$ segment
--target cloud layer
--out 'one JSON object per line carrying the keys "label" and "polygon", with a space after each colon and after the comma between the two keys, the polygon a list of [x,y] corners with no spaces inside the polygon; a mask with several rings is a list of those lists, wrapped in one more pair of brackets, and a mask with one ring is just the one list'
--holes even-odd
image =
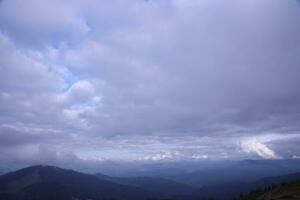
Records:
{"label": "cloud layer", "polygon": [[[39,158],[39,152],[51,149],[48,161],[57,160],[57,155],[75,159],[90,160],[117,159],[126,160],[217,159],[266,158],[292,158],[298,155],[300,109],[300,67],[300,22],[300,7],[297,1],[263,0],[230,1],[208,0],[195,1],[187,0],[142,1],[144,0],[84,1],[79,0],[73,1],[3,0],[0,4],[0,149],[4,161],[22,163],[29,158]],[[260,137],[271,137],[268,141],[260,141]]]}

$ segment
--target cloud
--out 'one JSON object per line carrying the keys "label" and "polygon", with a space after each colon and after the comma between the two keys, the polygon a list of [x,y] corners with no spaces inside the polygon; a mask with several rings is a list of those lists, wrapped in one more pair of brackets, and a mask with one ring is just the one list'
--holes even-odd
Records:
{"label": "cloud", "polygon": [[203,160],[208,159],[208,157],[207,155],[203,155],[197,154],[195,152],[191,154],[191,152],[187,153],[188,152],[173,151],[167,150],[169,151],[163,151],[159,153],[152,155],[147,155],[141,158],[139,158],[139,160],[146,161],[168,161],[193,160]]}
{"label": "cloud", "polygon": [[[71,1],[3,0],[0,4],[0,114],[0,125],[14,129],[12,134],[4,128],[0,130],[6,144],[0,151],[12,151],[10,147],[21,146],[35,152],[38,146],[48,146],[61,151],[64,147],[80,159],[97,158],[125,159],[132,160],[147,157],[151,159],[207,159],[241,159],[249,156],[265,158],[293,157],[299,150],[299,121],[300,117],[299,68],[299,37],[300,27],[298,21],[300,14],[296,1],[260,0],[234,1],[204,0],[200,2],[176,0],[164,1],[117,0],[104,2],[79,0]],[[245,139],[258,138],[257,140],[243,140]],[[178,155],[165,152],[178,152]],[[243,142],[237,145],[235,140]],[[241,146],[243,151],[236,150]]]}
{"label": "cloud", "polygon": [[[288,133],[284,134],[274,133],[267,133],[252,137],[250,136],[242,138],[240,138],[240,142],[238,144],[243,152],[245,152],[249,154],[255,154],[261,157],[261,158],[272,159],[286,158],[290,158],[294,156],[293,153],[297,152],[298,150],[299,139],[300,135],[297,133]],[[278,152],[280,155],[276,153],[274,152]]]}
{"label": "cloud", "polygon": [[51,92],[57,90],[59,90],[63,80],[56,76],[56,74],[51,71],[49,66],[45,64],[38,61],[29,55],[24,51],[19,50],[11,40],[0,32],[0,53],[1,59],[0,63],[1,67],[1,77],[0,88],[2,92]]}
{"label": "cloud", "polygon": [[264,144],[255,140],[246,140],[241,142],[241,147],[244,152],[249,153],[254,153],[258,155],[260,157],[266,159],[276,159],[280,158],[275,152]]}
{"label": "cloud", "polygon": [[78,80],[70,86],[68,90],[63,94],[60,96],[59,97],[62,102],[75,105],[78,104],[84,104],[90,101],[94,98],[97,98],[95,91],[95,89],[92,83],[89,82],[91,81],[85,80]]}
{"label": "cloud", "polygon": [[174,159],[174,155],[175,157],[178,153],[176,152],[172,153],[174,152],[165,151],[167,152],[162,152],[162,153],[151,156],[146,156],[143,158],[141,159],[144,160],[151,160],[155,161],[162,160],[170,160]]}
{"label": "cloud", "polygon": [[291,157],[294,159],[300,159],[300,156],[294,155]]}
{"label": "cloud", "polygon": [[65,1],[46,1],[42,2],[37,0],[31,0],[26,2],[19,0],[9,1],[5,0],[1,2],[0,11],[0,26],[1,30],[18,41],[18,44],[22,46],[27,45],[39,47],[44,47],[44,45],[74,42],[80,39],[87,33],[89,29],[87,25],[75,8]]}
{"label": "cloud", "polygon": [[[289,38],[295,38],[282,27],[283,32],[279,34],[273,20],[278,16],[274,13],[263,14],[264,20],[252,20],[252,8],[261,10],[267,5],[279,11],[278,3],[274,4],[270,0],[266,3],[238,3],[234,2],[226,3],[207,2],[191,8],[188,3],[176,1],[167,5],[160,5],[145,7],[139,4],[127,6],[136,8],[141,17],[137,19],[131,16],[137,13],[124,13],[125,19],[144,20],[141,12],[145,10],[155,16],[156,22],[145,20],[142,27],[137,23],[115,29],[108,28],[101,38],[93,38],[88,40],[78,48],[74,48],[66,54],[66,62],[70,62],[76,72],[92,79],[96,78],[104,83],[102,87],[103,106],[96,111],[110,117],[104,119],[102,115],[97,119],[90,119],[97,121],[109,120],[108,124],[95,127],[98,131],[112,135],[123,130],[126,134],[144,132],[150,133],[157,132],[200,132],[204,128],[203,135],[209,129],[216,129],[219,123],[229,127],[246,127],[260,133],[260,129],[274,129],[282,127],[290,117],[297,117],[292,110],[297,109],[296,102],[286,103],[298,97],[296,77],[298,73],[297,58],[291,63],[286,52],[281,47],[281,43],[274,41],[281,41],[282,34],[286,36],[282,44],[289,45],[292,52],[296,55],[297,47],[290,46]],[[286,11],[292,8],[284,4],[285,21],[293,24],[294,18]],[[227,27],[215,25],[214,17],[219,17]],[[212,12],[203,11],[205,6],[211,6]],[[194,27],[194,19],[203,26]],[[198,10],[204,12],[198,15]],[[245,34],[246,29],[251,31]],[[240,9],[245,10],[244,14]],[[235,45],[231,45],[231,40]]]}

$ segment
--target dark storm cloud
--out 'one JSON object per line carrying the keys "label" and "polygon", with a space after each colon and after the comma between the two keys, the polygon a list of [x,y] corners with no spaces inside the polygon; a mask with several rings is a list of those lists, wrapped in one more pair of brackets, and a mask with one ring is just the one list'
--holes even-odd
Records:
{"label": "dark storm cloud", "polygon": [[[95,1],[36,1],[7,0],[0,3],[0,112],[0,124],[19,130],[13,135],[1,130],[3,139],[2,151],[10,152],[13,142],[26,145],[27,158],[38,154],[40,148],[54,149],[51,155],[60,155],[63,151],[80,159],[98,160],[109,159],[142,160],[187,159],[226,159],[256,156],[267,158],[277,158],[298,156],[293,152],[298,150],[295,144],[291,150],[287,150],[288,142],[279,147],[276,143],[293,139],[294,144],[299,142],[300,98],[299,88],[300,84],[300,36],[300,7],[297,1],[264,0],[244,1],[232,0],[228,1],[206,0],[127,1],[121,0],[99,2]],[[55,160],[59,163],[59,158],[49,156],[49,160]]]}

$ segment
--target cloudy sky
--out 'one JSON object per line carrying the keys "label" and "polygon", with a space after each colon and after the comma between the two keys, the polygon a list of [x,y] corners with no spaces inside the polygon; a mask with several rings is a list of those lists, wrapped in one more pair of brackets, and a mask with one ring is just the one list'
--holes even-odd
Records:
{"label": "cloudy sky", "polygon": [[263,159],[300,158],[300,3],[295,0],[112,0],[1,0],[0,5],[0,157],[2,163],[19,163],[23,164],[98,161],[112,160],[133,161],[231,159],[259,158]]}

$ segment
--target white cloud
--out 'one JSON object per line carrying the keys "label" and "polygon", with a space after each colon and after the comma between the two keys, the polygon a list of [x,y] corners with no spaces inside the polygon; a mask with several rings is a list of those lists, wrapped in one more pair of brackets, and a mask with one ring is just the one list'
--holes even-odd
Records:
{"label": "white cloud", "polygon": [[155,161],[166,160],[171,160],[176,159],[176,157],[180,155],[179,152],[165,151],[154,155],[152,155],[146,156],[141,159],[142,160],[151,160]]}
{"label": "white cloud", "polygon": [[293,155],[292,158],[295,159],[300,159],[300,156],[296,155]]}
{"label": "white cloud", "polygon": [[247,153],[254,153],[261,157],[261,158],[268,159],[276,159],[280,158],[276,153],[265,144],[262,143],[254,139],[246,139],[248,140],[241,141],[240,145],[242,150]]}
{"label": "white cloud", "polygon": [[200,159],[206,159],[209,157],[206,155],[192,155],[191,158],[193,159],[200,160],[198,159],[202,160]]}

